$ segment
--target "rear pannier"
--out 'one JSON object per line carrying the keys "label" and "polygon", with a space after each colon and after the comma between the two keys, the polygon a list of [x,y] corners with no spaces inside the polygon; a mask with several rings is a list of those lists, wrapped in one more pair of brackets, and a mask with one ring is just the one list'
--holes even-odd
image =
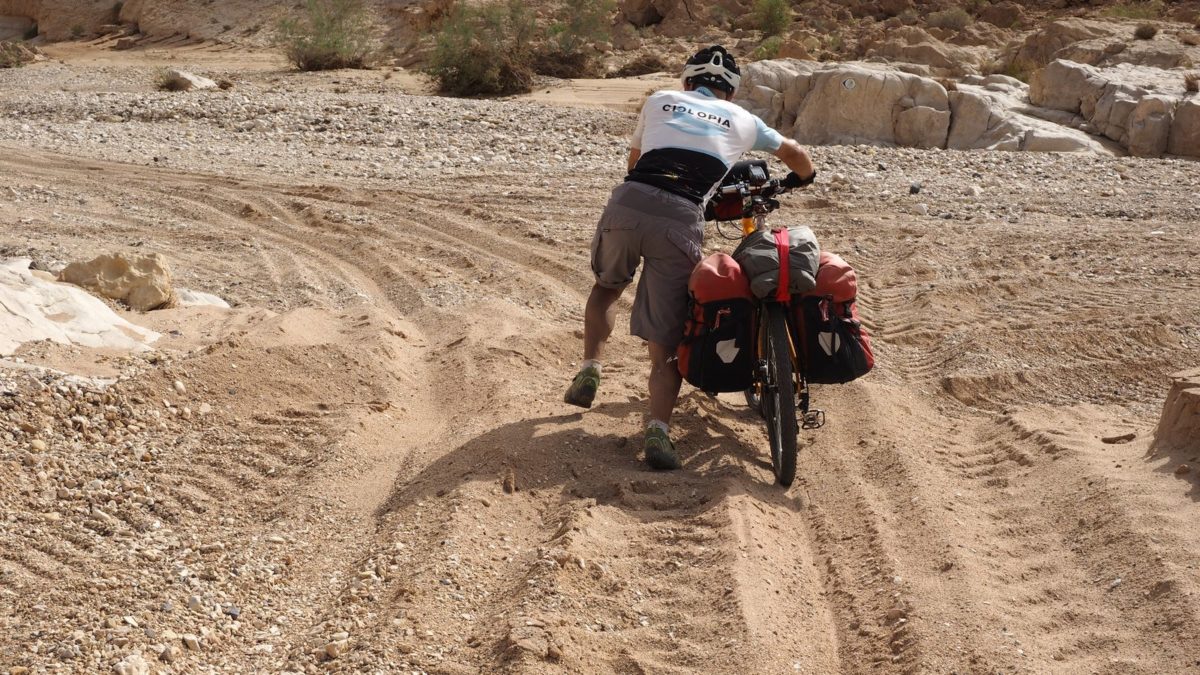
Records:
{"label": "rear pannier", "polygon": [[693,386],[710,393],[742,391],[752,385],[753,367],[753,304],[750,285],[741,268],[733,258],[723,253],[716,253],[705,258],[696,266],[689,280],[690,308],[683,341],[677,351],[679,373]]}
{"label": "rear pannier", "polygon": [[838,384],[848,382],[864,375],[873,368],[874,360],[869,335],[859,320],[856,303],[857,289],[856,273],[840,256],[822,251],[815,289],[806,294],[792,299],[793,322],[797,333],[795,339],[802,356],[805,377],[808,382],[820,384]]}

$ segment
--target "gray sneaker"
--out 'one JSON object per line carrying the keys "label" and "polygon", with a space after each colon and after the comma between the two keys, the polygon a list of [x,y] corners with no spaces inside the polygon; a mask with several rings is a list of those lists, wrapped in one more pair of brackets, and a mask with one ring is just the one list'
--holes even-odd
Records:
{"label": "gray sneaker", "polygon": [[576,376],[564,396],[564,402],[573,405],[584,408],[590,408],[592,404],[600,382],[600,371],[594,367],[589,367],[581,370]]}
{"label": "gray sneaker", "polygon": [[649,466],[656,470],[676,470],[681,468],[681,464],[675,452],[673,444],[666,433],[657,427],[647,428],[645,435],[644,446],[645,460]]}

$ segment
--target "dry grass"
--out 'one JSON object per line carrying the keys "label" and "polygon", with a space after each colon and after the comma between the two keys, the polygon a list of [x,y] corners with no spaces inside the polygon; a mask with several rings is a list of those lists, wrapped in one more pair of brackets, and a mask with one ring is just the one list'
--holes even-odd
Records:
{"label": "dry grass", "polygon": [[1158,32],[1158,28],[1151,24],[1139,24],[1135,30],[1134,35],[1135,38],[1141,40],[1149,40],[1154,38]]}
{"label": "dry grass", "polygon": [[941,28],[951,30],[961,30],[972,23],[973,19],[965,10],[960,7],[956,7],[943,11],[931,13],[927,19],[927,26],[934,28]]}
{"label": "dry grass", "polygon": [[1185,91],[1191,93],[1200,92],[1200,71],[1191,71],[1183,74],[1183,80],[1184,78]]}

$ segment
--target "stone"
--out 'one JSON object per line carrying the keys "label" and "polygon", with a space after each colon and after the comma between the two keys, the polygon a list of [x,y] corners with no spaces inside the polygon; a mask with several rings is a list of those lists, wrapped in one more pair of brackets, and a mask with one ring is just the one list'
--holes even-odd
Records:
{"label": "stone", "polygon": [[346,639],[331,641],[325,645],[324,650],[325,654],[331,659],[335,659],[349,651],[349,641]]}
{"label": "stone", "polygon": [[1001,28],[1010,28],[1021,22],[1024,17],[1024,12],[1021,6],[1010,0],[1006,0],[996,4],[983,6],[979,11],[978,19]]}
{"label": "stone", "polygon": [[1174,116],[1175,98],[1162,95],[1147,95],[1138,101],[1127,122],[1126,145],[1131,155],[1142,157],[1161,157],[1167,149]]}
{"label": "stone", "polygon": [[1167,152],[1173,155],[1193,157],[1200,157],[1200,99],[1190,98],[1179,102],[1174,112],[1174,117],[1168,141]]}
{"label": "stone", "polygon": [[1200,368],[1174,373],[1170,378],[1170,387],[1151,446],[1154,452],[1174,452],[1186,456],[1193,456],[1200,453]]}
{"label": "stone", "polygon": [[111,49],[118,50],[128,50],[134,48],[137,43],[137,39],[130,37],[124,37],[117,40]]}
{"label": "stone", "polygon": [[193,74],[189,72],[174,68],[171,68],[166,70],[163,76],[163,83],[165,87],[173,91],[184,91],[208,89],[216,88],[218,85],[214,80]]}
{"label": "stone", "polygon": [[139,653],[134,653],[127,656],[113,666],[113,672],[119,675],[149,675],[150,671],[149,665]]}
{"label": "stone", "polygon": [[200,649],[200,640],[195,634],[184,634],[181,638],[183,644],[188,650],[197,651]]}
{"label": "stone", "polygon": [[177,644],[171,644],[164,647],[159,653],[159,660],[165,663],[172,663],[180,659],[183,655],[183,651]]}
{"label": "stone", "polygon": [[182,395],[186,394],[186,387],[183,382],[179,380],[175,380],[173,383],[173,388],[177,394]]}
{"label": "stone", "polygon": [[89,261],[71,263],[59,274],[59,280],[86,288],[102,296],[123,302],[137,311],[147,311],[174,306],[175,300],[171,275],[165,259],[159,253],[130,257],[121,254],[101,255]]}

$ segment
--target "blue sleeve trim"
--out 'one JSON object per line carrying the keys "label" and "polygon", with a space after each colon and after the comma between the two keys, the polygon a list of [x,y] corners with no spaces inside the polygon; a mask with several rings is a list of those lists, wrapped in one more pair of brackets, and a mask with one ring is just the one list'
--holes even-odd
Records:
{"label": "blue sleeve trim", "polygon": [[782,144],[784,139],[782,135],[765,124],[761,119],[755,116],[755,120],[757,129],[756,139],[752,149],[756,151],[765,151],[773,153],[779,149]]}

